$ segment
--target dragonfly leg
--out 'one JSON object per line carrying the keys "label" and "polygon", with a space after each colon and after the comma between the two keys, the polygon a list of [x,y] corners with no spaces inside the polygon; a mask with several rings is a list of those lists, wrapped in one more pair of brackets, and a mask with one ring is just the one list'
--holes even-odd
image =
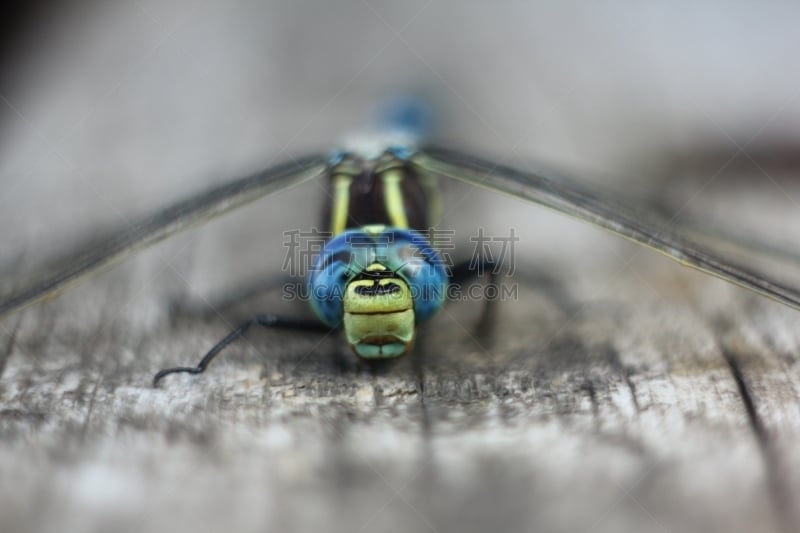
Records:
{"label": "dragonfly leg", "polygon": [[174,367],[160,370],[153,378],[153,387],[157,386],[161,379],[170,374],[179,373],[199,374],[205,371],[207,367],[211,362],[223,349],[243,335],[254,325],[272,328],[319,331],[328,332],[331,328],[314,319],[306,319],[288,318],[270,314],[259,314],[244,322],[216,344],[210,351],[206,353],[196,367]]}
{"label": "dragonfly leg", "polygon": [[487,273],[489,274],[489,282],[494,283],[496,279],[496,270],[494,261],[483,256],[476,259],[472,259],[461,262],[452,266],[451,271],[450,283],[459,285],[470,281]]}
{"label": "dragonfly leg", "polygon": [[[451,274],[450,281],[451,285],[464,285],[488,273],[488,278],[487,286],[496,285],[497,275],[497,270],[495,262],[488,258],[481,256],[477,259],[471,259],[454,265],[451,269]],[[484,339],[488,339],[491,335],[496,315],[494,301],[497,298],[484,298],[484,306],[476,329],[477,337]]]}

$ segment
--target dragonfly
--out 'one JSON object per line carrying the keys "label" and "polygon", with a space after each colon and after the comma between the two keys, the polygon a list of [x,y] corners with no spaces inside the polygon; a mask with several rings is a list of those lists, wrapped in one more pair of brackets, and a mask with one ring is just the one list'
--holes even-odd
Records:
{"label": "dragonfly", "polygon": [[412,350],[417,326],[433,318],[445,304],[449,284],[465,282],[484,266],[473,262],[447,268],[426,234],[439,201],[437,179],[451,179],[513,196],[578,219],[663,254],[674,261],[742,287],[800,311],[800,291],[721,254],[691,234],[650,213],[629,206],[617,198],[572,181],[509,166],[457,150],[420,142],[420,114],[407,104],[388,121],[393,124],[385,138],[353,148],[299,157],[200,193],[162,209],[59,260],[21,284],[11,279],[10,288],[0,291],[0,319],[50,297],[107,268],[134,253],[183,231],[274,193],[317,178],[327,180],[331,199],[326,211],[330,235],[317,257],[307,279],[314,320],[259,313],[234,329],[207,352],[197,365],[165,368],[153,378],[154,387],[169,374],[204,372],[214,358],[254,325],[270,328],[328,331],[341,330],[355,355],[367,360],[396,358]]}

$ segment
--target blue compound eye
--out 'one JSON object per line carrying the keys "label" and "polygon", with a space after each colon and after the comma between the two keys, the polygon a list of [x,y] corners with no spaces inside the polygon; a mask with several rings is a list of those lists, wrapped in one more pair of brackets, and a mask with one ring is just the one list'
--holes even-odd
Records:
{"label": "blue compound eye", "polygon": [[344,318],[344,298],[348,284],[375,262],[383,265],[405,281],[409,287],[413,301],[416,322],[422,322],[432,317],[443,305],[446,295],[448,275],[442,258],[423,235],[414,231],[390,228],[377,235],[358,230],[349,230],[327,242],[315,262],[309,277],[310,300],[315,313],[326,324],[332,327],[338,326]]}
{"label": "blue compound eye", "polygon": [[425,236],[415,231],[390,229],[378,236],[376,253],[378,260],[394,271],[408,283],[413,298],[416,321],[422,322],[432,317],[442,306],[446,297],[448,278],[446,267],[441,256],[429,243]]}
{"label": "blue compound eye", "polygon": [[343,300],[347,284],[358,274],[366,268],[374,259],[373,239],[365,233],[357,230],[352,230],[343,233],[328,241],[315,261],[310,273],[309,280],[310,301],[313,309],[319,318],[326,324],[335,328],[341,321],[343,317]]}

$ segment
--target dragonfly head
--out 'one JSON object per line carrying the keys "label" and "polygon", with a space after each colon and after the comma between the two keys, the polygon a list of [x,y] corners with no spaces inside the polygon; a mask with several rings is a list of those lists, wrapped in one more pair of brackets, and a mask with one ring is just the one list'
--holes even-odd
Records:
{"label": "dragonfly head", "polygon": [[397,357],[409,351],[413,345],[416,324],[431,318],[443,305],[449,280],[441,258],[423,235],[413,231],[376,225],[346,231],[328,241],[317,258],[309,279],[311,303],[316,314],[324,323],[332,327],[343,327],[348,343],[358,356],[371,359]]}

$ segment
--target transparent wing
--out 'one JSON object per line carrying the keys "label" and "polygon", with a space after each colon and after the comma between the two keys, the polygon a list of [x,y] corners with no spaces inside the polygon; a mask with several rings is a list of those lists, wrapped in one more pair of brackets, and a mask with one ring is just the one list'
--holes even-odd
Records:
{"label": "transparent wing", "polygon": [[132,253],[152,245],[176,233],[204,222],[257,199],[322,175],[325,171],[327,158],[320,155],[313,155],[275,166],[224,185],[213,188],[171,206],[115,232],[77,248],[77,253],[55,260],[47,267],[29,277],[28,281],[9,280],[0,287],[0,318],[53,295],[71,285],[118,262]]}
{"label": "transparent wing", "polygon": [[795,249],[793,244],[785,240],[781,242],[772,237],[771,240],[766,240],[764,236],[750,233],[742,229],[732,230],[719,224],[712,224],[692,214],[683,214],[680,220],[675,222],[675,226],[680,229],[680,233],[690,238],[693,242],[706,244],[717,249],[724,249],[744,258],[762,259],[769,258],[770,263],[779,261],[784,265],[800,265],[800,253]]}
{"label": "transparent wing", "polygon": [[[525,199],[595,225],[657,251],[682,264],[746,288],[796,309],[800,309],[800,290],[784,285],[757,271],[724,257],[707,246],[689,239],[684,233],[665,222],[614,201],[597,192],[574,183],[552,179],[536,173],[522,171],[447,149],[430,146],[413,156],[411,161],[423,170]],[[744,242],[732,243],[741,246],[747,246]]]}

